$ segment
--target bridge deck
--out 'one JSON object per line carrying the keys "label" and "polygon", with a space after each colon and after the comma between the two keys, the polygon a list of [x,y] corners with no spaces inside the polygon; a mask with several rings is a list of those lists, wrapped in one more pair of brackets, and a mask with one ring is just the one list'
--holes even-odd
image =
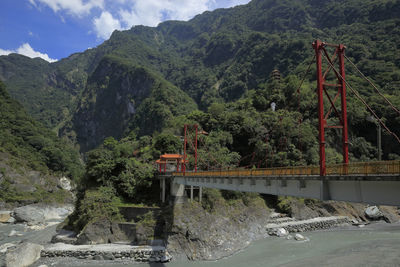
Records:
{"label": "bridge deck", "polygon": [[[337,200],[353,202],[363,202],[372,204],[393,205],[400,205],[400,161],[359,163],[354,164],[329,166],[329,175],[325,176],[318,175],[319,169],[315,170],[316,166],[306,167],[277,168],[271,169],[237,170],[205,171],[180,173],[178,172],[172,173],[171,177],[174,184],[204,187],[238,191],[249,192],[254,192],[277,195],[284,195],[309,198],[315,198],[323,200]],[[166,176],[160,178],[165,180]]]}
{"label": "bridge deck", "polygon": [[[261,169],[244,169],[222,170],[191,172],[177,172],[173,173],[174,176],[201,177],[209,176],[210,177],[226,177],[233,176],[237,177],[244,176],[250,177],[259,176],[319,176],[319,166],[295,166],[293,167],[285,167]],[[327,176],[370,176],[377,175],[381,176],[390,175],[400,175],[400,161],[379,161],[377,162],[363,162],[348,164],[339,164],[327,166]]]}

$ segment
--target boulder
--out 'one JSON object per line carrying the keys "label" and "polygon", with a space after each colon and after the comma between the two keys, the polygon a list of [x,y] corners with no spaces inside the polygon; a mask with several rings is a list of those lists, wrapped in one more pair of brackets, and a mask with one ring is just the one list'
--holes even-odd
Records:
{"label": "boulder", "polygon": [[160,258],[160,262],[163,263],[170,262],[172,260],[172,256],[166,251],[165,250],[165,255],[164,255]]}
{"label": "boulder", "polygon": [[0,223],[8,223],[11,218],[12,218],[11,215],[11,211],[0,211]]}
{"label": "boulder", "polygon": [[375,220],[379,220],[382,216],[383,215],[382,213],[377,206],[370,206],[365,209],[365,215],[370,219]]}
{"label": "boulder", "polygon": [[52,237],[51,243],[60,243],[71,244],[75,244],[77,240],[76,234],[75,232],[62,229],[56,235]]}
{"label": "boulder", "polygon": [[6,258],[6,266],[9,267],[25,267],[30,265],[37,261],[40,257],[41,250],[43,249],[43,246],[37,244],[29,243],[22,243],[22,244],[18,246],[14,249],[10,249],[7,251]]}
{"label": "boulder", "polygon": [[61,221],[65,219],[69,214],[73,212],[74,206],[70,205],[59,207],[50,205],[33,204],[24,206],[13,209],[13,215],[17,222],[25,222],[38,223],[46,221],[54,220]]}
{"label": "boulder", "polygon": [[9,237],[17,236],[21,236],[24,234],[22,234],[17,231],[13,229],[14,230],[11,230],[8,236]]}
{"label": "boulder", "polygon": [[276,231],[276,236],[281,237],[287,236],[289,233],[285,228],[278,228]]}
{"label": "boulder", "polygon": [[100,244],[109,243],[110,238],[113,234],[111,230],[111,223],[108,219],[103,219],[87,224],[80,234],[77,237],[76,245],[81,245]]}
{"label": "boulder", "polygon": [[6,253],[7,251],[10,247],[14,247],[16,246],[15,243],[6,243],[1,245],[0,246],[0,253]]}
{"label": "boulder", "polygon": [[297,233],[294,238],[295,238],[296,241],[304,241],[307,239],[302,235]]}

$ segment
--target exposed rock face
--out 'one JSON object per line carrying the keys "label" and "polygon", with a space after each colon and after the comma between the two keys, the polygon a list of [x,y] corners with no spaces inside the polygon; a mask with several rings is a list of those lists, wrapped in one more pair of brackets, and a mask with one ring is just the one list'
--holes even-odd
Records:
{"label": "exposed rock face", "polygon": [[188,204],[176,205],[174,212],[174,216],[169,235],[167,248],[169,252],[173,254],[175,258],[184,257],[195,260],[213,260],[228,256],[245,247],[252,241],[264,237],[266,233],[264,226],[269,219],[269,211],[265,206],[263,202],[252,204],[248,206],[239,203],[233,206],[220,205],[216,204],[215,210],[211,213],[204,210],[198,202],[186,203]]}
{"label": "exposed rock face", "polygon": [[13,217],[19,222],[38,223],[47,221],[52,220],[56,220],[60,221],[65,219],[72,212],[74,208],[72,205],[60,206],[47,205],[39,204],[31,204],[33,205],[22,206],[13,210]]}
{"label": "exposed rock face", "polygon": [[[155,130],[160,131],[167,116],[185,114],[196,107],[195,102],[184,92],[162,78],[147,69],[133,65],[126,64],[120,60],[113,57],[103,57],[93,72],[88,78],[86,87],[82,94],[78,109],[73,118],[73,129],[62,129],[63,132],[75,132],[81,151],[87,151],[97,146],[107,137],[111,136],[118,139],[122,137],[125,130],[133,123],[140,127],[140,134],[152,134]],[[157,105],[157,109],[163,108],[163,113],[155,116],[154,105]],[[179,102],[179,109],[174,108]]]}
{"label": "exposed rock face", "polygon": [[62,189],[69,191],[73,190],[72,189],[71,181],[67,178],[65,177],[63,177],[59,179],[58,186],[59,187]]}
{"label": "exposed rock face", "polygon": [[370,220],[383,219],[388,222],[396,222],[400,221],[400,217],[397,213],[397,208],[389,206],[379,206],[379,208],[375,206],[380,212],[380,216],[378,213],[373,219],[374,215],[369,211],[375,210],[374,206],[369,207],[368,213],[373,217],[369,217],[366,212],[367,206],[361,203],[354,203],[334,201],[328,201],[308,200],[300,201],[294,197],[289,201],[288,215],[299,220],[303,220],[318,217],[341,216],[345,216],[356,219],[359,221],[366,221]]}
{"label": "exposed rock face", "polygon": [[22,243],[22,244],[18,246],[14,249],[10,249],[7,251],[6,258],[6,266],[9,267],[24,267],[28,266],[32,264],[40,258],[40,254],[42,250],[44,247],[40,245],[31,243]]}
{"label": "exposed rock face", "polygon": [[83,245],[103,244],[108,243],[122,242],[126,242],[139,245],[147,245],[149,241],[154,235],[154,230],[152,227],[148,228],[140,224],[132,223],[123,223],[111,222],[105,219],[103,220],[99,220],[91,223],[86,226],[77,237],[76,244]]}
{"label": "exposed rock face", "polygon": [[110,242],[110,238],[113,234],[111,230],[111,224],[112,224],[109,220],[103,219],[105,220],[99,220],[92,223],[89,223],[82,231],[78,236],[77,239],[76,244],[81,245],[101,244],[108,243]]}

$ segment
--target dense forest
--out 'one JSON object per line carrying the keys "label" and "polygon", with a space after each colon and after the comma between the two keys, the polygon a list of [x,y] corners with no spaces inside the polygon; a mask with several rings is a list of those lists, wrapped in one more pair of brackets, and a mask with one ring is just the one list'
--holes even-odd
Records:
{"label": "dense forest", "polygon": [[[27,114],[23,107],[16,101],[10,97],[3,82],[0,81],[0,185],[1,189],[0,196],[0,200],[5,201],[25,201],[25,202],[42,200],[47,195],[51,193],[46,190],[53,191],[48,185],[56,181],[55,177],[67,176],[77,182],[83,171],[83,165],[79,157],[79,154],[69,142],[61,139],[53,132]],[[37,171],[41,183],[32,185],[32,179],[38,179],[29,176],[34,176]]]}
{"label": "dense forest", "polygon": [[[246,5],[204,13],[188,21],[167,21],[155,27],[136,26],[126,31],[115,31],[110,38],[101,45],[53,63],[14,54],[0,57],[0,77],[8,87],[10,94],[22,104],[32,116],[76,145],[86,160],[86,170],[82,178],[81,213],[84,209],[85,189],[89,189],[86,197],[106,197],[106,202],[113,203],[120,201],[151,202],[151,180],[154,175],[153,161],[163,153],[176,153],[182,149],[183,124],[197,124],[206,134],[199,136],[199,169],[238,167],[265,167],[318,164],[318,148],[316,78],[314,64],[301,83],[314,53],[311,44],[315,39],[346,45],[346,55],[377,87],[396,107],[400,107],[400,1],[388,0],[332,0],[326,1],[304,0],[296,1],[254,0]],[[377,158],[376,139],[376,125],[368,120],[369,112],[352,92],[348,92],[348,117],[351,161],[369,161]],[[393,132],[400,135],[400,118],[348,62],[346,66],[346,79],[359,93]],[[21,138],[30,144],[31,165],[74,174],[74,168],[64,155],[49,150],[42,139],[28,137],[36,135],[21,133]],[[341,131],[332,129],[327,132],[327,163],[341,163]],[[383,136],[383,160],[398,159],[400,146],[385,130]],[[57,155],[65,165],[59,166],[52,161]],[[279,75],[274,78],[271,74],[275,69]],[[14,137],[1,136],[8,142]],[[2,143],[2,151],[10,150]]]}

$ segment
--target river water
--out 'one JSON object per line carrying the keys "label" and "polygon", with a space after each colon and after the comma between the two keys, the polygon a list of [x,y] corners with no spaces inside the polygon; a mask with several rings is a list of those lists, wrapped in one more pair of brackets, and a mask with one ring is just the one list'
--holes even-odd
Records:
{"label": "river water", "polygon": [[[138,267],[215,267],[231,267],[276,266],[364,266],[400,266],[400,223],[394,224],[387,224],[383,222],[379,222],[367,226],[363,228],[359,228],[352,226],[337,228],[326,231],[319,231],[303,233],[310,241],[302,242],[275,237],[270,237],[255,242],[242,251],[230,257],[215,261],[192,262],[186,261],[176,261],[165,264],[159,264],[151,263],[133,265]],[[105,266],[120,267],[132,265],[133,264],[129,262],[81,260],[56,258],[57,259],[41,259],[33,266],[38,266],[44,264],[51,266],[69,267],[70,266],[98,267]],[[0,243],[11,242],[10,238],[6,237]]]}

